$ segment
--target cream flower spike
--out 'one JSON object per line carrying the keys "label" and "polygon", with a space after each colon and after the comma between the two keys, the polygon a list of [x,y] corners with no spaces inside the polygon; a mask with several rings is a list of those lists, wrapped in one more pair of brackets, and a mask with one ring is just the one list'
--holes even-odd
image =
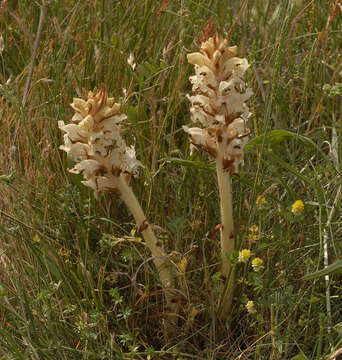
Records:
{"label": "cream flower spike", "polygon": [[115,103],[114,98],[108,98],[106,90],[102,88],[95,93],[89,92],[87,100],[75,98],[71,106],[75,112],[70,124],[65,125],[63,121],[58,121],[58,126],[64,133],[64,145],[60,146],[77,164],[69,171],[77,174],[82,173],[85,180],[82,183],[94,190],[96,195],[104,191],[117,192],[117,180],[121,172],[129,176],[138,176],[138,169],[143,165],[136,159],[134,147],[127,147],[125,142],[121,135],[122,130],[120,123],[126,119],[126,115],[120,113],[120,104]]}
{"label": "cream flower spike", "polygon": [[188,62],[195,66],[195,75],[189,77],[194,95],[188,97],[191,103],[191,118],[194,123],[200,123],[205,129],[200,133],[198,128],[182,127],[190,136],[192,144],[205,150],[215,156],[218,152],[218,148],[222,147],[223,162],[225,171],[232,173],[238,172],[238,165],[243,162],[243,149],[246,144],[249,133],[246,123],[250,115],[248,107],[245,103],[253,93],[251,89],[245,87],[243,76],[249,65],[247,60],[237,57],[237,46],[228,47],[228,39],[224,39],[218,33],[201,44],[200,52],[188,54]]}
{"label": "cream flower spike", "polygon": [[131,212],[135,219],[138,227],[138,231],[142,233],[147,246],[150,250],[162,284],[165,290],[166,301],[170,311],[169,321],[173,322],[177,320],[178,304],[174,300],[175,296],[172,290],[174,286],[174,280],[170,260],[154,234],[138,201],[128,183],[129,177],[138,175],[139,167],[144,166],[136,158],[134,146],[128,147],[122,137],[121,122],[126,119],[126,115],[120,113],[120,104],[115,103],[114,98],[108,98],[106,90],[102,88],[95,93],[89,92],[87,100],[75,98],[71,106],[75,112],[70,123],[66,125],[63,121],[58,121],[58,126],[64,133],[64,145],[60,146],[76,163],[74,167],[68,171],[72,173],[83,174],[84,179],[83,184],[93,189],[96,195],[106,191],[119,194],[124,202]]}

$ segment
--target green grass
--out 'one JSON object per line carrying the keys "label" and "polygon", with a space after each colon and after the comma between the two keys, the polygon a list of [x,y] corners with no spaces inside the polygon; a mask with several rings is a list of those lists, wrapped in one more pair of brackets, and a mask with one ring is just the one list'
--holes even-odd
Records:
{"label": "green grass", "polygon": [[[252,246],[253,253],[264,260],[264,271],[255,274],[250,265],[238,265],[233,314],[222,324],[215,315],[216,302],[220,294],[219,236],[213,230],[220,220],[215,168],[202,153],[189,154],[189,140],[180,126],[190,123],[189,103],[185,96],[192,90],[188,78],[194,69],[186,62],[186,54],[197,49],[204,29],[210,16],[221,33],[228,32],[240,9],[242,1],[200,0],[161,1],[149,0],[48,1],[26,104],[22,105],[40,14],[38,2],[10,0],[0,13],[0,32],[4,39],[4,49],[0,56],[0,232],[0,359],[251,359],[255,360],[272,359],[329,359],[331,354],[342,346],[342,289],[338,275],[330,274],[328,292],[325,277],[303,280],[304,275],[321,269],[340,258],[342,249],[341,196],[342,142],[341,94],[335,95],[322,87],[341,83],[341,12],[329,23],[329,1],[248,1],[231,34],[231,44],[238,45],[241,57],[247,57],[251,64],[247,81],[255,94],[250,101],[252,138],[240,174],[233,179],[235,225],[239,249],[248,247],[251,225],[259,226],[259,239]],[[133,187],[151,222],[159,226],[157,233],[168,252],[174,251],[174,261],[178,264],[184,254],[188,262],[185,273],[179,276],[179,286],[182,292],[182,308],[176,336],[171,339],[164,335],[165,299],[148,252],[139,239],[133,219],[119,198],[106,196],[96,200],[91,192],[80,183],[80,177],[67,173],[69,161],[57,147],[63,142],[57,120],[69,121],[72,112],[69,106],[74,96],[81,97],[104,82],[111,96],[124,103],[123,109],[127,114],[126,143],[136,144],[137,157],[146,165]],[[305,202],[305,211],[302,216],[294,217],[290,207],[298,198]],[[249,315],[244,306],[249,299],[254,301],[257,312]],[[134,72],[126,62],[130,53],[134,54],[137,66]],[[267,199],[262,208],[256,206],[256,197],[261,194]]]}

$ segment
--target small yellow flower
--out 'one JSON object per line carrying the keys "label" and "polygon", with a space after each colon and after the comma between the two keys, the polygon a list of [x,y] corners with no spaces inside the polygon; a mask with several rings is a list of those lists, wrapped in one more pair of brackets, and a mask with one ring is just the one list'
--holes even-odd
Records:
{"label": "small yellow flower", "polygon": [[254,270],[255,271],[257,272],[261,270],[263,266],[262,267],[263,261],[261,258],[257,257],[252,260],[252,266]]}
{"label": "small yellow flower", "polygon": [[256,203],[257,207],[261,207],[266,204],[266,200],[265,197],[264,197],[260,195],[259,194],[256,200]]}
{"label": "small yellow flower", "polygon": [[248,249],[243,249],[243,250],[239,252],[239,262],[247,263],[249,259],[251,256],[251,251]]}
{"label": "small yellow flower", "polygon": [[298,200],[294,202],[292,206],[292,210],[291,210],[294,215],[296,216],[301,215],[301,214],[304,210],[304,204],[302,200]]}
{"label": "small yellow flower", "polygon": [[248,301],[246,305],[245,305],[248,312],[248,313],[252,314],[257,312],[256,311],[255,306],[253,301]]}
{"label": "small yellow flower", "polygon": [[32,240],[36,243],[40,243],[41,240],[39,236],[37,235],[35,235]]}

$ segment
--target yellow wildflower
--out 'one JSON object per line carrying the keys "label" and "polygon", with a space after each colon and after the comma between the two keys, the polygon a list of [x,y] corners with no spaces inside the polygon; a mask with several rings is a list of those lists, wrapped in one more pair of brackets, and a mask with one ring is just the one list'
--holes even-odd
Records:
{"label": "yellow wildflower", "polygon": [[239,252],[239,262],[247,263],[249,259],[251,256],[251,251],[248,249],[243,249],[243,250]]}
{"label": "yellow wildflower", "polygon": [[37,235],[35,235],[32,240],[36,243],[40,243],[41,240],[39,236]]}
{"label": "yellow wildflower", "polygon": [[263,195],[258,195],[257,200],[256,198],[256,203],[257,207],[261,207],[266,204],[266,200],[265,197],[261,196]]}
{"label": "yellow wildflower", "polygon": [[248,313],[252,314],[257,312],[256,311],[255,306],[253,301],[248,301],[246,305],[246,308],[248,312]]}
{"label": "yellow wildflower", "polygon": [[304,210],[304,204],[302,200],[298,200],[294,202],[292,206],[292,210],[291,210],[294,215],[296,216],[301,215],[301,214]]}
{"label": "yellow wildflower", "polygon": [[255,271],[257,272],[261,270],[263,266],[262,267],[263,261],[261,258],[257,257],[252,260],[252,266],[254,270]]}

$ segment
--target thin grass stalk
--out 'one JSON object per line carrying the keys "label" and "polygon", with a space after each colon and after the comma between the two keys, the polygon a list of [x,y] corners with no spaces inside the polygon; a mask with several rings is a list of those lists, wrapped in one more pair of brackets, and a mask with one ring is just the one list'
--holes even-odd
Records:
{"label": "thin grass stalk", "polygon": [[27,100],[28,95],[33,72],[34,64],[36,58],[42,30],[45,18],[46,8],[46,1],[42,0],[42,4],[40,7],[40,17],[37,32],[33,50],[29,71],[25,87],[22,103],[23,107],[25,107]]}
{"label": "thin grass stalk", "polygon": [[320,312],[319,319],[319,336],[317,348],[316,358],[317,360],[321,359],[323,344],[324,332],[323,334],[324,328],[324,315],[321,313]]}
{"label": "thin grass stalk", "polygon": [[275,308],[274,304],[271,304],[271,327],[270,334],[271,338],[272,350],[270,358],[270,360],[275,360],[279,359],[279,354],[280,356],[277,346],[276,335],[275,316]]}
{"label": "thin grass stalk", "polygon": [[[328,232],[332,230],[330,229],[331,225],[331,222],[336,209],[336,206],[341,196],[341,184],[338,188],[336,196],[327,220],[326,227],[323,231],[323,244],[324,268],[327,268],[329,265],[328,240],[329,240]],[[332,317],[331,305],[330,282],[330,277],[328,273],[325,277],[325,285],[326,289],[325,293],[326,299],[326,307],[328,322],[328,334],[331,335]]]}

